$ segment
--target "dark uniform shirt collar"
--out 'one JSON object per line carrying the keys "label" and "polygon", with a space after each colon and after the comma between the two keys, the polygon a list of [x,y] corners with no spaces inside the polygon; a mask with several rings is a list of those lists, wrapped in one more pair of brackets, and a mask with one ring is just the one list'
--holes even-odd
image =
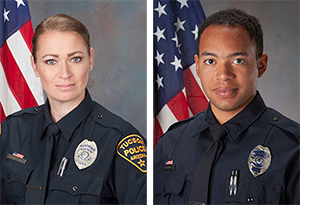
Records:
{"label": "dark uniform shirt collar", "polygon": [[[229,138],[232,142],[236,140],[242,132],[252,124],[266,109],[266,106],[258,91],[257,92],[257,93],[253,100],[240,112],[235,116],[225,123],[221,125],[225,128],[228,134]],[[212,112],[211,108],[209,103],[206,113],[206,121],[211,124],[218,124],[216,118]]]}
{"label": "dark uniform shirt collar", "polygon": [[[68,141],[69,141],[74,131],[81,122],[89,115],[92,110],[93,106],[93,102],[88,91],[86,89],[86,94],[84,100],[73,110],[66,115],[56,123],[60,129],[62,133],[62,136]],[[43,130],[44,131],[47,126],[52,123],[54,123],[51,118],[49,101],[47,100],[45,104],[44,111],[45,118]],[[41,134],[40,137],[42,136]]]}

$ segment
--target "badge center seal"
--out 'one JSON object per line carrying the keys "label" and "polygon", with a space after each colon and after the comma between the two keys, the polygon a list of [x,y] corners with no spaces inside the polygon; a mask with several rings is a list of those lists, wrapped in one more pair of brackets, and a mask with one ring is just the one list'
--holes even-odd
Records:
{"label": "badge center seal", "polygon": [[98,149],[96,144],[94,141],[90,141],[86,139],[82,141],[77,147],[74,154],[74,159],[75,163],[79,170],[85,169],[86,168],[92,165],[96,159],[98,154]]}

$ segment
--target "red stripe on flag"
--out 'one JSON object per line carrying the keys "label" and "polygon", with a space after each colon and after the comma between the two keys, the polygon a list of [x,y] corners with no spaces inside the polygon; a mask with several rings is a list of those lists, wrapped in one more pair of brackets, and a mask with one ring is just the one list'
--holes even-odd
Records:
{"label": "red stripe on flag", "polygon": [[153,147],[154,149],[156,145],[160,137],[161,137],[163,133],[160,125],[157,119],[155,117],[154,119],[154,127],[153,142]]}
{"label": "red stripe on flag", "polygon": [[37,103],[28,86],[28,85],[23,76],[8,47],[7,43],[5,43],[0,49],[0,60],[3,66],[4,71],[8,84],[9,87],[11,91],[15,97],[18,103],[22,109],[26,109],[25,108],[37,106]]}
{"label": "red stripe on flag", "polygon": [[179,121],[189,118],[188,106],[186,98],[182,91],[180,91],[174,98],[167,103],[168,106],[174,115],[177,119]]}
{"label": "red stripe on flag", "polygon": [[196,114],[205,110],[206,110],[207,106],[208,106],[208,102],[201,89],[198,84],[189,68],[188,68],[183,71],[183,73],[186,91],[187,100],[189,107],[193,114]]}
{"label": "red stripe on flag", "polygon": [[0,101],[0,125],[2,122],[6,117],[4,112],[3,107],[1,103]]}
{"label": "red stripe on flag", "polygon": [[30,19],[29,21],[20,28],[20,32],[30,51],[32,54],[32,49],[33,47],[31,41],[32,43],[33,33],[33,29],[32,24]]}

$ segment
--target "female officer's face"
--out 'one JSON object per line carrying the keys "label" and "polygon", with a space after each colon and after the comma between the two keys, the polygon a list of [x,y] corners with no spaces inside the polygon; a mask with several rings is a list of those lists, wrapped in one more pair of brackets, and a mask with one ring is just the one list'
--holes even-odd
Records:
{"label": "female officer's face", "polygon": [[53,31],[44,34],[39,37],[37,54],[35,54],[38,61],[34,62],[34,56],[31,57],[32,65],[36,75],[40,77],[43,88],[47,94],[50,104],[57,103],[63,103],[67,102],[74,106],[78,104],[85,98],[85,90],[88,80],[90,68],[92,68],[94,59],[94,53],[91,47],[89,56],[87,47],[82,37],[75,32],[65,32]]}

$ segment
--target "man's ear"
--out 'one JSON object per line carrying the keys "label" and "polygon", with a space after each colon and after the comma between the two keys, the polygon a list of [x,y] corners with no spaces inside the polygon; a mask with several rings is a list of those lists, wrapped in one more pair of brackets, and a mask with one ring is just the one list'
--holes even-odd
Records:
{"label": "man's ear", "polygon": [[262,76],[265,72],[267,68],[268,58],[268,57],[267,53],[265,53],[261,55],[258,59],[258,78],[262,77]]}
{"label": "man's ear", "polygon": [[196,71],[198,76],[198,78],[200,73],[198,72],[200,72],[199,69],[199,61],[198,63],[199,59],[199,58],[197,54],[196,55],[195,53],[194,58],[196,65]]}

